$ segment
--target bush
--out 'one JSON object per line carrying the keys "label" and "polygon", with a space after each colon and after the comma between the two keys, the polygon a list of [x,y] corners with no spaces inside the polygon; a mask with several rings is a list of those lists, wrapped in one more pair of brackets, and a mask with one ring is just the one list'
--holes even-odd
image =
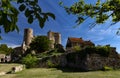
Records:
{"label": "bush", "polygon": [[22,63],[26,65],[27,69],[28,68],[36,67],[38,60],[36,56],[31,56],[33,55],[29,54],[27,56],[22,58]]}
{"label": "bush", "polygon": [[73,49],[75,52],[80,52],[81,48],[80,46],[74,46]]}
{"label": "bush", "polygon": [[49,68],[51,68],[58,67],[58,64],[54,64],[51,60],[47,60],[47,64]]}
{"label": "bush", "polygon": [[113,70],[113,68],[106,66],[105,66],[101,69],[104,71],[108,71]]}
{"label": "bush", "polygon": [[55,44],[55,48],[57,51],[58,52],[64,53],[65,52],[64,47],[60,44]]}
{"label": "bush", "polygon": [[87,54],[94,54],[95,53],[100,55],[104,57],[108,57],[111,51],[111,48],[108,46],[99,46],[93,47],[95,46],[91,47],[87,47],[83,50],[85,50]]}

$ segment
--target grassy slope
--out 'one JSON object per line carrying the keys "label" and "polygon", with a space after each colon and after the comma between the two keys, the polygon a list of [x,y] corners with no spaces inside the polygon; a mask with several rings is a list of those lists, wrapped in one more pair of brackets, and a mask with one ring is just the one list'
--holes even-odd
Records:
{"label": "grassy slope", "polygon": [[101,71],[87,72],[63,72],[63,71],[51,68],[52,69],[39,68],[35,68],[37,69],[27,69],[21,72],[14,74],[10,74],[2,76],[0,78],[120,78],[120,71],[104,71],[106,72]]}
{"label": "grassy slope", "polygon": [[2,64],[1,62],[0,67],[0,72],[5,71],[3,72],[11,70],[11,68],[15,66],[19,66],[21,64]]}

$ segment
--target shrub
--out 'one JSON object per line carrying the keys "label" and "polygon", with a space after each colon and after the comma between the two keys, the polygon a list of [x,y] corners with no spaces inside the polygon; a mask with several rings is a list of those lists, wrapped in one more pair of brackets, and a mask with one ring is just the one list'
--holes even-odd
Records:
{"label": "shrub", "polygon": [[92,47],[94,46],[90,47],[87,47],[83,50],[85,50],[87,54],[94,54],[95,53],[100,55],[104,57],[108,57],[111,51],[111,48],[108,46],[100,46]]}
{"label": "shrub", "polygon": [[64,47],[60,44],[55,44],[55,48],[57,52],[65,53],[63,52],[65,52]]}
{"label": "shrub", "polygon": [[59,67],[57,66],[60,64],[54,64],[51,60],[47,60],[47,64],[49,68]]}
{"label": "shrub", "polygon": [[101,69],[104,71],[109,71],[114,69],[108,66],[105,66]]}
{"label": "shrub", "polygon": [[81,47],[79,46],[74,46],[73,49],[75,52],[79,52],[81,49]]}
{"label": "shrub", "polygon": [[27,69],[28,68],[36,67],[38,60],[36,56],[31,56],[33,55],[29,54],[28,55],[22,58],[22,63],[26,65]]}

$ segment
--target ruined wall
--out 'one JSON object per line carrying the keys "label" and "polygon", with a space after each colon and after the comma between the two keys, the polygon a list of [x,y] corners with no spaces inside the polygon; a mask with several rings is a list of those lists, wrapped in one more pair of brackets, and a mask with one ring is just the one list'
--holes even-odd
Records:
{"label": "ruined wall", "polygon": [[87,58],[86,62],[87,60],[87,66],[89,70],[97,70],[101,69],[106,66],[110,67],[114,69],[120,68],[120,59],[118,58],[104,57],[101,56],[97,54],[91,54],[93,55],[88,55]]}
{"label": "ruined wall", "polygon": [[105,66],[111,67],[111,68],[115,69],[120,68],[120,59],[118,58],[116,58],[104,57],[97,54],[93,54],[85,56],[86,57],[81,57],[81,55],[77,52],[71,52],[73,53],[68,53],[61,55],[57,56],[53,56],[44,58],[39,61],[39,67],[49,67],[47,63],[48,59],[52,64],[61,66],[62,67],[67,67],[74,68],[87,71],[90,70],[99,70],[103,68]]}
{"label": "ruined wall", "polygon": [[61,67],[65,67],[67,64],[66,55],[64,54],[60,55],[55,56],[57,55],[55,55],[48,57],[43,58],[39,60],[38,68],[39,67],[49,67],[48,61],[52,63],[51,64],[60,66]]}
{"label": "ruined wall", "polygon": [[89,54],[84,57],[81,58],[80,54],[78,53],[69,53],[67,56],[67,66],[70,67],[75,68],[79,68],[85,70],[99,70],[106,66],[110,67],[114,69],[120,68],[120,59],[119,58],[111,57],[105,57],[101,56],[98,54],[93,54],[89,55]]}

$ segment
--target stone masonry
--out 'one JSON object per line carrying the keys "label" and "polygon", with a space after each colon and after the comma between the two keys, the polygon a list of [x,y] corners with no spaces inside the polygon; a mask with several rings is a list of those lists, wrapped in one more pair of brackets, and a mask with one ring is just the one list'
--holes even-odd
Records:
{"label": "stone masonry", "polygon": [[54,45],[57,44],[61,44],[61,34],[57,32],[55,32],[49,31],[47,35],[49,40],[53,41],[52,42],[50,46],[52,47],[50,48],[54,48]]}

